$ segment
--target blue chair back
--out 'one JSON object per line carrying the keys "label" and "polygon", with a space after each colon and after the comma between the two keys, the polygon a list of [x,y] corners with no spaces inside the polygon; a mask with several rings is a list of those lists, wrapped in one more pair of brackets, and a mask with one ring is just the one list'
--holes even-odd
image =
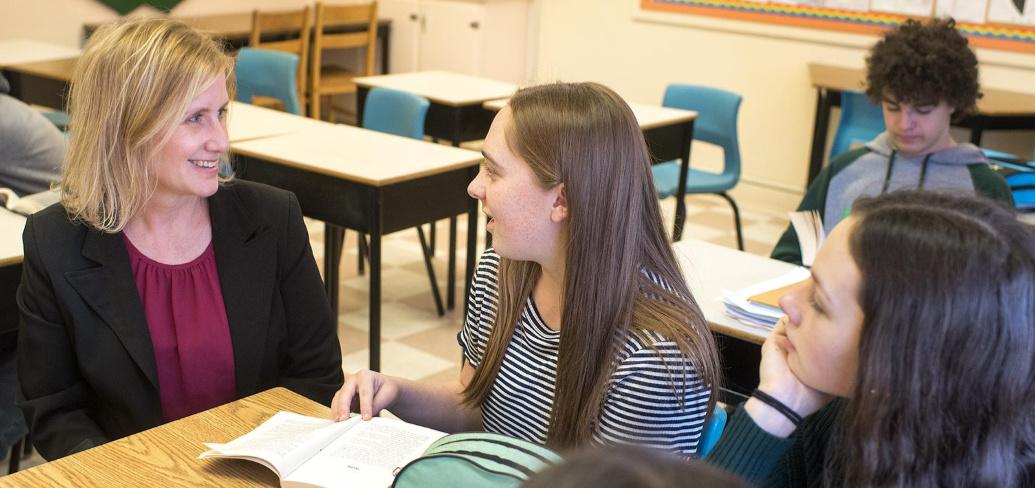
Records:
{"label": "blue chair back", "polygon": [[841,95],[841,117],[830,149],[830,158],[852,149],[852,146],[868,142],[886,130],[881,107],[872,103],[866,95],[860,92],[852,91],[844,91]]}
{"label": "blue chair back", "polygon": [[391,89],[375,87],[368,92],[364,107],[361,127],[382,132],[417,139],[423,139],[425,119],[430,104],[428,100],[420,96],[407,92]]}
{"label": "blue chair back", "polygon": [[716,404],[709,422],[705,427],[701,435],[698,446],[698,455],[703,458],[712,450],[717,443],[722,433],[727,422],[727,412],[720,405]]}
{"label": "blue chair back", "polygon": [[718,145],[724,150],[724,166],[723,175],[729,175],[739,180],[741,161],[738,139],[737,124],[742,97],[737,94],[717,88],[682,84],[670,84],[666,89],[663,100],[663,106],[696,111],[698,116],[694,123],[693,135],[694,139]]}
{"label": "blue chair back", "polygon": [[244,47],[238,51],[235,70],[237,83],[236,100],[251,104],[253,96],[260,96],[274,98],[284,103],[286,111],[301,116],[301,104],[299,99],[297,81],[298,55],[284,52]]}

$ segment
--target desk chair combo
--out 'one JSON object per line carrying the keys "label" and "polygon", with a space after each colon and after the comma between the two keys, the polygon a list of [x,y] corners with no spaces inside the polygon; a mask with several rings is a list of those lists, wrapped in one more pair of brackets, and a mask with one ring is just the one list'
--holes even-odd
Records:
{"label": "desk chair combo", "polygon": [[[739,109],[742,99],[740,95],[720,89],[702,86],[679,84],[672,84],[667,87],[662,106],[695,111],[699,113],[694,125],[693,139],[717,145],[723,149],[724,165],[721,174],[690,168],[686,183],[686,193],[711,193],[721,196],[730,204],[733,211],[737,238],[738,249],[744,250],[740,213],[737,205],[727,192],[736,186],[739,181],[741,163],[737,127]],[[662,199],[678,195],[679,161],[669,161],[652,166],[655,187],[658,197]]]}
{"label": "desk chair combo", "polygon": [[[425,120],[431,103],[425,98],[411,93],[383,88],[372,88],[368,94],[361,124],[363,128],[423,141]],[[438,316],[444,316],[443,302],[431,259],[433,255],[422,226],[416,226],[423,256]],[[360,247],[358,267],[361,274],[364,268],[364,259],[367,253],[366,236],[360,233],[359,245]],[[455,265],[451,258],[450,265]]]}
{"label": "desk chair combo", "polygon": [[[252,25],[248,44],[249,48],[283,52],[297,57],[293,74],[295,78],[293,85],[299,105],[298,109],[286,109],[291,113],[303,115],[306,100],[307,72],[310,42],[311,20],[308,5],[300,10],[276,11],[264,11],[254,10],[252,14]],[[243,101],[262,106],[267,105],[261,100],[249,101],[246,97]],[[286,104],[281,96],[267,95],[263,92],[256,95],[274,97]],[[283,80],[283,73],[277,72],[278,80]],[[238,77],[239,87],[242,79],[239,73]],[[256,74],[249,72],[249,77]]]}
{"label": "desk chair combo", "polygon": [[[376,2],[362,5],[328,5],[318,2],[316,8],[309,94],[310,110],[309,117],[321,119],[321,101],[324,96],[353,93],[357,91],[353,78],[374,74],[376,37],[378,19]],[[325,64],[325,50],[355,49],[365,47],[363,70],[358,73],[334,64]],[[326,28],[339,24],[365,22],[368,26],[365,32],[330,34],[325,32]],[[350,112],[331,103],[329,107],[331,112]]]}

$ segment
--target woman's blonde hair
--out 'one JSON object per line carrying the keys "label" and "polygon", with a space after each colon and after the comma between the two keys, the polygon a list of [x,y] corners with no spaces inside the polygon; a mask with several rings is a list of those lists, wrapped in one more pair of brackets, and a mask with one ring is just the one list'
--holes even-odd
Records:
{"label": "woman's blonde hair", "polygon": [[[157,184],[153,167],[157,154],[170,138],[190,105],[218,76],[226,76],[228,93],[233,96],[233,61],[216,42],[181,22],[165,19],[139,19],[111,23],[102,27],[89,39],[73,73],[68,104],[70,116],[70,139],[63,167],[61,201],[71,217],[104,232],[117,233],[146,204]],[[225,154],[220,161],[222,183],[233,177]]]}

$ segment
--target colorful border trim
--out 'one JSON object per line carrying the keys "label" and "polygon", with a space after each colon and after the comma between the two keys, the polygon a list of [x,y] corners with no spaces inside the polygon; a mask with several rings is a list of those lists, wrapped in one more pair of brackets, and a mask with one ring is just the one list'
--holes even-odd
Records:
{"label": "colorful border trim", "polygon": [[[861,12],[820,7],[786,5],[737,0],[641,0],[641,9],[645,10],[707,16],[854,33],[876,34],[900,24],[908,16],[877,12]],[[1020,52],[1035,53],[1035,29],[1018,26],[992,23],[986,24],[958,23],[959,30],[971,39],[973,46]]]}

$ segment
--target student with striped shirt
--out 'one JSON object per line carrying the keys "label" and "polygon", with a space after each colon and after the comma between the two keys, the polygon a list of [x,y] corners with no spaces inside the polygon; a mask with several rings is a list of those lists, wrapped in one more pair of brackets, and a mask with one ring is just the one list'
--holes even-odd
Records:
{"label": "student with striped shirt", "polygon": [[701,311],[686,287],[664,232],[651,178],[649,154],[635,117],[620,97],[608,88],[593,83],[555,84],[520,89],[494,120],[482,150],[486,161],[468,191],[482,203],[496,247],[483,253],[473,283],[466,322],[458,337],[464,358],[460,378],[449,384],[433,387],[365,370],[348,376],[332,404],[332,415],[341,419],[353,408],[368,418],[387,408],[405,420],[447,431],[486,429],[562,449],[588,444],[636,444],[689,455],[694,454],[719,381],[716,348]]}

